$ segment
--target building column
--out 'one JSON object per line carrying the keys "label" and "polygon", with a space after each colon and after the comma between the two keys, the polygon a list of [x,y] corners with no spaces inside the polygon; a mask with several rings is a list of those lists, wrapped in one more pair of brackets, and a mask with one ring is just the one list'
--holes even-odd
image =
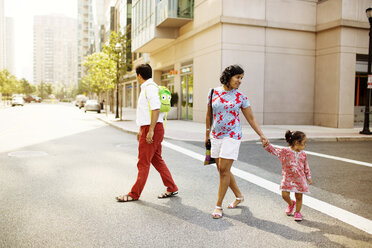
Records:
{"label": "building column", "polygon": [[337,28],[328,30],[318,33],[317,38],[316,65],[315,93],[314,108],[314,125],[338,128],[354,128],[354,106],[356,59],[355,50],[351,51],[348,37],[351,36],[350,29]]}
{"label": "building column", "polygon": [[181,77],[180,72],[181,64],[179,63],[175,63],[174,66],[174,71],[178,72],[175,74],[174,75],[174,90],[178,95],[177,112],[177,119],[181,119],[181,83]]}

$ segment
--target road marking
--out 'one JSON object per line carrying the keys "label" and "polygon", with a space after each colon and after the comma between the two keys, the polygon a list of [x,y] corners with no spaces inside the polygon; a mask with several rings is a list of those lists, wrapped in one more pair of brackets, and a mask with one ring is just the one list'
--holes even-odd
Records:
{"label": "road marking", "polygon": [[[303,204],[318,211],[328,215],[341,221],[353,226],[358,229],[362,230],[372,235],[372,221],[366,218],[362,217],[350,212],[327,203],[306,195],[304,195],[304,202]],[[258,186],[268,190],[279,195],[281,195],[279,188],[279,184],[277,184],[245,171],[232,167],[231,172],[235,175]],[[184,154],[190,157],[203,162],[206,156],[200,154],[176,145],[170,143],[166,141],[161,142],[164,146]]]}
{"label": "road marking", "polygon": [[[344,158],[335,156],[318,153],[309,151],[305,151],[306,153],[307,154],[316,156],[325,158],[332,159],[344,162],[351,163],[352,163],[369,167],[372,167],[372,163],[371,163],[360,161],[349,159]],[[272,144],[275,147],[280,148],[284,148],[285,146],[276,145]]]}

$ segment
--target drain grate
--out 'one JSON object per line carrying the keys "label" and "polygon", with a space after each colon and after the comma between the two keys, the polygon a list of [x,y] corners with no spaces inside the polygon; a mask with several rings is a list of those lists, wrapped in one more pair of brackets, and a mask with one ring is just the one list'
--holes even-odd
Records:
{"label": "drain grate", "polygon": [[13,157],[17,157],[21,158],[28,157],[39,157],[48,155],[48,153],[41,151],[14,151],[16,152],[12,152],[8,153],[8,156]]}

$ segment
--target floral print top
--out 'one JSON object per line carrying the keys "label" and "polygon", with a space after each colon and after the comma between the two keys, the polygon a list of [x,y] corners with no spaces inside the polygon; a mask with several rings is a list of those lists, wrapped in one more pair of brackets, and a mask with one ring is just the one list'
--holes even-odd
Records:
{"label": "floral print top", "polygon": [[[214,89],[212,100],[213,118],[213,124],[211,129],[211,133],[212,137],[217,139],[221,139],[225,137],[229,137],[237,140],[241,140],[242,136],[241,125],[239,117],[240,109],[246,108],[250,106],[250,103],[247,98],[243,93],[236,89],[225,91],[222,87],[218,87]],[[208,106],[210,106],[211,89],[208,95]]]}
{"label": "floral print top", "polygon": [[283,191],[293,192],[300,193],[309,193],[309,188],[307,183],[307,179],[312,177],[311,175],[306,153],[303,151],[297,152],[293,150],[289,147],[281,148],[275,148],[270,144],[265,147],[265,150],[279,158],[282,164],[282,178],[280,188]]}

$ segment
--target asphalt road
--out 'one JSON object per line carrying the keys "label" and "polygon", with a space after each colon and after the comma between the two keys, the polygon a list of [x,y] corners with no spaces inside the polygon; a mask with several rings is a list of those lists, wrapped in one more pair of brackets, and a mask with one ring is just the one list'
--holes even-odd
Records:
{"label": "asphalt road", "polygon": [[[180,190],[179,196],[168,199],[159,200],[156,196],[165,190],[157,171],[152,168],[140,201],[127,203],[117,203],[113,197],[129,191],[136,178],[137,144],[135,135],[124,133],[96,119],[97,113],[86,113],[70,105],[29,104],[24,107],[0,109],[0,247],[371,247],[372,235],[310,207],[303,206],[304,221],[298,223],[284,214],[285,204],[279,195],[238,177],[237,182],[247,200],[238,208],[231,211],[225,207],[223,220],[213,220],[209,214],[213,211],[218,189],[218,174],[214,166],[204,167],[199,160],[164,146],[163,155]],[[309,159],[315,186],[311,186],[312,196],[366,218],[371,219],[371,168],[331,161],[311,156]],[[242,143],[240,159],[233,166],[276,183],[280,181],[280,164],[276,158],[265,152],[257,143]],[[368,147],[372,143],[308,143],[308,150],[372,162]],[[177,141],[166,141],[202,155],[204,150],[200,144]],[[224,205],[228,205],[234,196],[228,191]]]}

